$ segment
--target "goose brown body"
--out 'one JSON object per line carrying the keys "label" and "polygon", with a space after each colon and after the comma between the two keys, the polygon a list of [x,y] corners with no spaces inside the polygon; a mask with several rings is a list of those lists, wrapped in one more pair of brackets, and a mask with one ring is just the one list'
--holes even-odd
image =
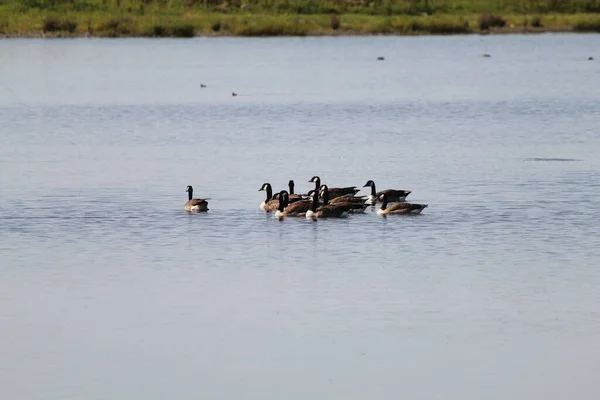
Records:
{"label": "goose brown body", "polygon": [[295,216],[293,217],[301,216],[305,216],[306,213],[311,207],[313,199],[303,199],[298,201],[291,203],[285,207],[284,213],[288,216]]}
{"label": "goose brown body", "polygon": [[414,215],[419,214],[429,205],[425,204],[420,204],[401,202],[393,204],[388,206],[388,202],[387,195],[384,193],[379,196],[382,202],[381,208],[376,212],[380,215],[396,214],[399,215]]}
{"label": "goose brown body", "polygon": [[351,207],[343,205],[331,205],[333,204],[321,205],[319,204],[319,200],[318,191],[314,191],[312,201],[310,208],[305,215],[307,219],[309,218],[313,219],[322,218],[339,218],[347,216],[351,208]]}
{"label": "goose brown body", "polygon": [[188,194],[188,201],[185,203],[184,208],[185,211],[196,211],[203,212],[208,211],[208,201],[206,201],[211,199],[209,198],[202,199],[200,198],[193,199],[193,187],[188,185],[186,191]]}
{"label": "goose brown body", "polygon": [[329,198],[329,190],[327,185],[321,185],[320,190],[322,194],[322,198],[324,206],[334,206],[347,207],[349,213],[361,213],[369,206],[365,204],[363,199],[359,197],[355,197],[343,196],[335,198],[330,201]]}

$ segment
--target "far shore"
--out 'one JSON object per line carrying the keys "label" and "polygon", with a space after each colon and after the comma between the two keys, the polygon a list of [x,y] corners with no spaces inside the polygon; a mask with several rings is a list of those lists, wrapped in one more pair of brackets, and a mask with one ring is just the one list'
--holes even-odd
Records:
{"label": "far shore", "polygon": [[600,14],[586,14],[506,15],[483,15],[479,14],[463,15],[441,14],[411,16],[407,15],[386,16],[361,14],[309,14],[305,15],[291,14],[214,13],[150,14],[121,13],[117,15],[109,13],[44,13],[40,11],[12,15],[0,14],[0,38],[53,38],[112,37],[264,37],[291,36],[393,36],[519,34],[564,33],[600,33]]}
{"label": "far shore", "polygon": [[[241,35],[230,32],[195,32],[193,36],[185,36],[186,38],[201,37],[213,38],[226,37],[320,37],[330,36],[332,37],[369,36],[405,37],[428,36],[487,35],[531,35],[553,33],[565,33],[580,34],[585,32],[576,31],[572,28],[564,27],[563,28],[513,29],[498,29],[482,32],[440,33],[438,34],[426,32],[414,32],[406,33],[402,32],[388,33],[378,33],[363,31],[341,30],[322,30],[298,34],[264,35]],[[31,32],[16,32],[0,34],[0,39],[65,39],[88,38],[157,38],[164,37],[169,38],[169,36],[129,35],[122,35],[114,36],[100,35],[96,36],[92,33],[86,32],[54,32],[35,31]],[[173,38],[180,38],[175,35]]]}

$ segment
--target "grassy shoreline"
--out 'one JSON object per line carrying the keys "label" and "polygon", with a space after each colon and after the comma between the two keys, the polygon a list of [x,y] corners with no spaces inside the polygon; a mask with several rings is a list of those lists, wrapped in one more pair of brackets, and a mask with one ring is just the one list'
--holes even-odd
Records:
{"label": "grassy shoreline", "polygon": [[0,12],[0,38],[57,38],[80,37],[183,37],[206,36],[303,36],[396,35],[506,34],[561,32],[600,32],[600,13],[530,15],[508,14],[477,14],[457,15],[445,14],[423,15],[395,15],[391,16],[356,14],[290,14],[222,13],[202,11],[140,14],[129,12],[121,13],[99,12],[63,12],[32,10],[22,13],[9,14],[5,12]]}

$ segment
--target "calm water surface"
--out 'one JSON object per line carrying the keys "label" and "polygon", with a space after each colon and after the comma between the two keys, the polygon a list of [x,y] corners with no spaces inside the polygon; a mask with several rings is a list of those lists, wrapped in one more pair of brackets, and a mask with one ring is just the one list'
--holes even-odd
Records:
{"label": "calm water surface", "polygon": [[[498,37],[213,39],[173,40],[5,40],[0,43],[0,393],[5,399],[533,399],[598,398],[597,372],[600,368],[600,111],[600,61],[587,61],[600,47],[600,35],[543,35]],[[421,216],[380,218],[372,211],[346,220],[277,220],[259,210],[262,183],[271,182],[278,191],[294,178],[299,192],[307,192],[314,174],[331,186],[363,185],[370,178],[383,188],[411,189],[410,201],[430,204]],[[188,183],[199,197],[211,197],[209,213],[191,216],[183,211]]]}

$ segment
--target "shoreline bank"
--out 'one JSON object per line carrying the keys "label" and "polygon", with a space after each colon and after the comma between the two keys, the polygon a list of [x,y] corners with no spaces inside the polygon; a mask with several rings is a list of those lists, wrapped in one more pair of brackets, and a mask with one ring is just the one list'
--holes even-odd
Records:
{"label": "shoreline bank", "polygon": [[130,37],[176,37],[180,38],[205,37],[352,36],[413,36],[436,35],[538,34],[549,33],[600,33],[600,14],[504,15],[494,15],[486,17],[479,15],[374,16],[361,14],[321,15],[213,14],[149,15],[123,14],[122,15],[73,13],[61,14],[45,14],[40,12],[12,16],[0,15],[0,38],[83,38],[107,37],[111,38]]}
{"label": "shoreline bank", "polygon": [[557,28],[555,29],[538,29],[534,30],[530,29],[520,30],[512,29],[496,30],[488,32],[451,33],[437,34],[425,32],[419,33],[378,33],[347,31],[317,31],[304,34],[258,35],[240,35],[229,32],[217,33],[212,33],[206,32],[196,33],[192,36],[159,36],[137,35],[123,35],[117,36],[95,35],[85,32],[81,33],[57,32],[21,32],[0,34],[0,39],[64,39],[97,38],[107,39],[130,38],[150,39],[167,38],[232,38],[236,37],[241,38],[252,38],[301,37],[369,37],[373,36],[392,37],[412,37],[435,36],[463,36],[512,35],[536,35],[554,33],[559,33],[564,34],[568,33],[573,34],[596,33],[594,32],[582,32],[567,28]]}

